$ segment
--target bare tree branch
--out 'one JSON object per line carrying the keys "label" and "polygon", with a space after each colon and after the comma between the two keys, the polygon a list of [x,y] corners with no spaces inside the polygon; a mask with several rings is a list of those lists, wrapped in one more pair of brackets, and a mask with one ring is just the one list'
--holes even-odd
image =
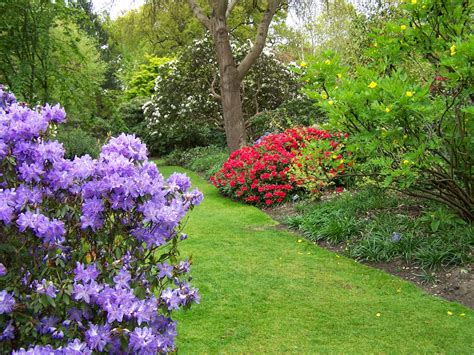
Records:
{"label": "bare tree branch", "polygon": [[265,11],[264,16],[258,27],[257,33],[254,44],[243,60],[241,62],[238,67],[238,74],[241,81],[245,76],[248,71],[251,67],[257,60],[264,48],[270,24],[280,4],[281,0],[268,0],[267,7]]}
{"label": "bare tree branch", "polygon": [[195,0],[187,0],[190,7],[195,17],[210,31],[211,31],[211,27],[212,28],[210,19],[207,17],[203,11],[196,2]]}
{"label": "bare tree branch", "polygon": [[213,97],[220,101],[221,100],[221,96],[220,95],[216,93],[215,89],[215,85],[217,74],[218,73],[214,73],[213,79],[211,84],[210,85],[210,92]]}
{"label": "bare tree branch", "polygon": [[225,15],[226,18],[230,18],[229,17],[232,11],[238,2],[238,0],[230,0],[230,2],[228,4],[227,9]]}

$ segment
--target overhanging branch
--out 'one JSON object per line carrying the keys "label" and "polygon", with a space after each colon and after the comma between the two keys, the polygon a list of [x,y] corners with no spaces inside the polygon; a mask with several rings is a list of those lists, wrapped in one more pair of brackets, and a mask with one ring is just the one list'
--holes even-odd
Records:
{"label": "overhanging branch", "polygon": [[268,2],[263,18],[258,27],[257,33],[254,44],[243,60],[242,60],[237,69],[240,80],[244,78],[246,74],[251,67],[257,60],[264,48],[270,24],[277,10],[281,0],[268,0]]}
{"label": "overhanging branch", "polygon": [[209,18],[207,17],[203,11],[195,1],[196,0],[187,0],[190,7],[195,17],[210,31],[211,31],[211,22]]}

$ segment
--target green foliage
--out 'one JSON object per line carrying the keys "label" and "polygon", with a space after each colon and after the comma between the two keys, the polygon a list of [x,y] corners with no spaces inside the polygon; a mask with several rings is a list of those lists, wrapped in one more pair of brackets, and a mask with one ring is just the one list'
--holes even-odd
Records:
{"label": "green foliage", "polygon": [[285,129],[297,126],[311,126],[322,123],[326,120],[321,109],[315,105],[315,102],[304,95],[299,95],[296,97],[284,102],[274,110],[266,110],[256,114],[249,119],[249,124],[248,133],[250,138],[254,141],[266,133],[282,133]]}
{"label": "green foliage", "polygon": [[165,157],[166,164],[171,165],[175,165],[185,167],[191,170],[204,174],[207,179],[209,179],[211,175],[215,174],[222,166],[224,162],[228,159],[229,151],[225,148],[215,145],[210,145],[212,146],[198,147],[185,150],[175,150]]}
{"label": "green foliage", "polygon": [[154,91],[155,81],[159,74],[160,73],[159,68],[164,64],[170,62],[173,58],[164,58],[149,56],[145,56],[146,63],[140,65],[138,70],[132,72],[125,91],[125,99],[131,99],[137,97],[151,97]]}
{"label": "green foliage", "polygon": [[95,115],[97,110],[96,97],[101,94],[101,85],[104,80],[106,65],[101,59],[96,40],[75,25],[76,13],[61,1],[54,2],[46,1],[7,1],[0,2],[0,73],[0,82],[6,83],[11,89],[19,94],[21,99],[32,105],[48,102],[61,102],[67,111],[69,121],[79,121]]}
{"label": "green foliage", "polygon": [[130,132],[132,132],[138,136],[144,141],[148,141],[148,131],[146,127],[145,116],[143,112],[143,107],[147,100],[146,98],[141,97],[137,97],[129,100],[125,100],[118,109],[118,114],[121,119]]}
{"label": "green foliage", "polygon": [[100,54],[96,48],[97,43],[94,39],[89,37],[74,24],[65,22],[61,22],[50,30],[51,39],[55,44],[49,58],[54,68],[47,78],[49,87],[49,94],[52,100],[59,102],[63,104],[68,113],[68,121],[77,123],[90,118],[97,114],[99,102],[98,97],[102,95],[101,84],[105,81],[106,64],[100,59]]}
{"label": "green foliage", "polygon": [[301,215],[289,219],[287,223],[290,227],[301,230],[308,239],[316,241],[326,241],[332,244],[344,244],[346,252],[352,258],[374,262],[388,262],[398,258],[415,263],[426,269],[432,269],[444,266],[465,265],[472,261],[472,254],[474,250],[473,227],[444,208],[434,206],[422,207],[417,205],[415,201],[373,188],[366,188],[354,194],[344,193],[339,197],[313,205],[305,206]]}
{"label": "green foliage", "polygon": [[[156,81],[155,93],[150,104],[145,110],[152,139],[147,141],[147,145],[152,147],[157,153],[165,153],[177,147],[185,148],[202,145],[219,144],[224,141],[224,129],[220,102],[214,97],[219,90],[219,82],[217,62],[215,58],[214,44],[207,38],[202,40],[196,41],[179,55],[176,60],[163,65],[159,69],[159,75]],[[296,75],[291,72],[288,67],[276,59],[273,53],[263,53],[244,79],[242,87],[243,111],[246,119],[263,110],[273,110],[286,101],[295,97],[299,87]],[[237,61],[241,60],[248,50],[249,44],[236,45],[233,51]]]}
{"label": "green foliage", "polygon": [[474,40],[468,29],[472,26],[471,12],[473,6],[460,0],[428,0],[418,4],[409,3],[400,8],[401,17],[387,22],[383,28],[373,28],[371,34],[372,44],[365,54],[370,61],[367,66],[347,67],[335,53],[326,52],[320,61],[313,62],[307,70],[305,91],[310,98],[319,100],[319,104],[327,113],[329,127],[350,132],[354,144],[350,149],[356,154],[362,174],[368,175],[385,186],[406,191],[413,195],[442,202],[457,211],[463,218],[471,221],[474,217],[474,188],[472,176],[474,149],[472,138],[474,128],[472,102],[474,72],[471,64],[474,57]]}
{"label": "green foliage", "polygon": [[74,128],[70,129],[60,129],[56,137],[57,141],[62,142],[66,152],[65,157],[72,160],[75,156],[80,157],[87,154],[93,158],[97,158],[99,154],[101,143],[98,139],[92,136],[87,132],[79,128]]}
{"label": "green foliage", "polygon": [[194,18],[188,4],[176,5],[171,2],[167,3],[163,2],[154,6],[151,4],[146,4],[137,9],[132,10],[113,21],[109,19],[106,24],[106,28],[110,35],[110,42],[115,44],[120,52],[123,56],[123,62],[128,69],[133,68],[137,63],[141,63],[143,59],[147,55],[162,57],[173,56],[181,49],[192,43],[193,39],[200,38],[205,34],[201,24]]}
{"label": "green foliage", "polygon": [[[347,142],[347,136],[340,134],[335,136],[330,140],[311,140],[306,142],[300,147],[298,156],[296,155],[290,167],[289,173],[312,198],[318,198],[322,190],[327,190],[334,186],[342,184],[341,176],[347,174],[353,164],[351,160],[352,152],[347,152],[345,146]],[[343,189],[340,185],[335,191]]]}

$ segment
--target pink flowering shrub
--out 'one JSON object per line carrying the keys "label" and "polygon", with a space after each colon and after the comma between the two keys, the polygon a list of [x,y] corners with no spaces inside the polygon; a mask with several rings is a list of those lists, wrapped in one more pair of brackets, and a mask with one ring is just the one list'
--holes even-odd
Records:
{"label": "pink flowering shrub", "polygon": [[172,311],[188,307],[199,299],[197,291],[188,284],[189,260],[178,260],[178,244],[187,237],[180,230],[180,222],[188,210],[201,202],[203,196],[198,190],[190,190],[190,180],[183,174],[173,174],[166,181],[155,165],[147,160],[147,148],[136,137],[123,134],[102,147],[99,158],[95,160],[87,156],[65,159],[62,144],[47,139],[51,127],[64,121],[65,113],[61,107],[47,105],[33,109],[15,101],[15,97],[0,87],[0,352],[26,353],[85,354],[96,352],[166,353],[175,350],[176,323],[171,319]]}

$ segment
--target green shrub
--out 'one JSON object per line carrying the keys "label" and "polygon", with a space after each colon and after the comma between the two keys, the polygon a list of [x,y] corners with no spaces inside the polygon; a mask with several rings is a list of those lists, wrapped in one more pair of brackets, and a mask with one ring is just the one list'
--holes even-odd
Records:
{"label": "green shrub", "polygon": [[60,130],[57,135],[57,140],[63,143],[66,152],[65,157],[71,159],[77,156],[79,157],[87,154],[94,158],[98,157],[100,149],[100,141],[91,135],[87,132],[81,129],[77,128],[69,129]]}
{"label": "green shrub", "polygon": [[306,92],[310,98],[318,101],[321,108],[326,112],[330,129],[349,133],[353,144],[349,149],[355,153],[360,173],[370,177],[382,184],[408,193],[415,196],[440,202],[453,209],[466,220],[474,221],[474,182],[472,178],[474,149],[472,140],[474,129],[472,98],[474,83],[472,64],[474,57],[474,38],[472,34],[472,7],[469,2],[458,0],[425,0],[422,5],[410,2],[400,5],[400,16],[389,21],[382,28],[372,28],[369,37],[373,40],[365,55],[369,60],[367,65],[352,67],[343,63],[344,59],[327,51],[320,60],[310,64],[306,70]]}
{"label": "green shrub", "polygon": [[175,165],[182,166],[194,171],[205,174],[204,175],[208,178],[219,170],[224,162],[228,159],[229,153],[227,149],[212,144],[211,146],[199,147],[183,150],[175,150],[165,157],[165,160],[168,165]]}

